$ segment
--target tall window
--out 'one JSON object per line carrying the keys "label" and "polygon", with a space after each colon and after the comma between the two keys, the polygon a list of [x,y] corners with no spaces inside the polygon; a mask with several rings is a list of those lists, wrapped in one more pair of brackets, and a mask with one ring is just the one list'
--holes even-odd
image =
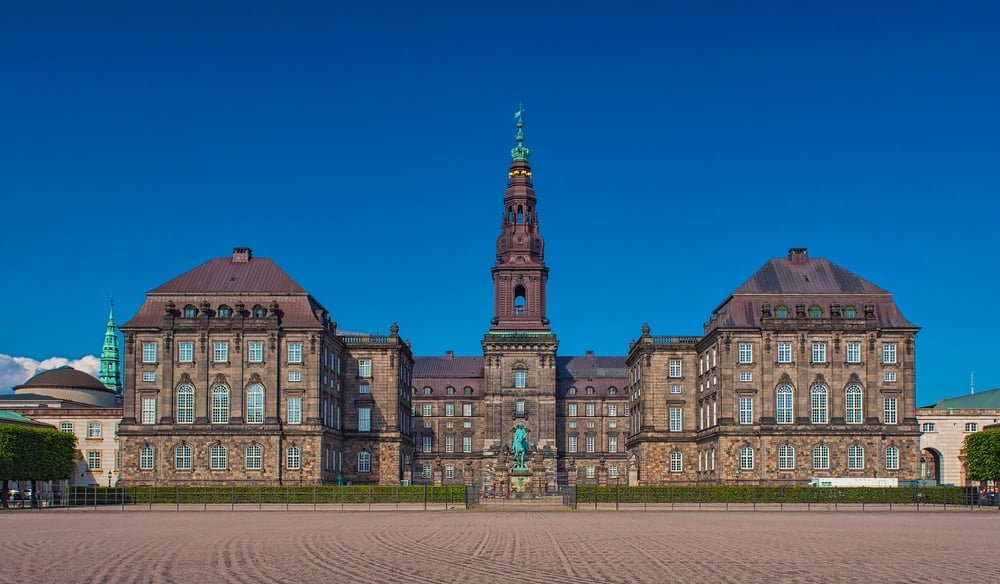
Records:
{"label": "tall window", "polygon": [[290,397],[287,401],[287,424],[301,424],[302,420],[302,397]]}
{"label": "tall window", "polygon": [[891,397],[884,399],[884,424],[898,424],[897,403],[897,398]]}
{"label": "tall window", "polygon": [[795,454],[793,446],[786,444],[781,444],[778,449],[778,470],[793,470],[795,466]]}
{"label": "tall window", "polygon": [[577,440],[577,436],[568,436],[567,441],[567,451],[571,453],[575,453],[578,451]]}
{"label": "tall window", "polygon": [[882,362],[886,364],[893,364],[897,362],[897,348],[896,344],[892,343],[884,343],[882,346]]}
{"label": "tall window", "polygon": [[[367,473],[371,472],[371,455],[368,451],[363,451],[358,454],[358,458],[357,467],[359,473]],[[425,466],[425,471],[430,469]]]}
{"label": "tall window", "polygon": [[900,466],[899,459],[899,449],[896,447],[887,447],[885,454],[885,468],[888,470],[899,470]]}
{"label": "tall window", "polygon": [[432,452],[433,444],[433,436],[429,435],[424,435],[422,439],[422,450],[424,453],[428,453]]}
{"label": "tall window", "polygon": [[359,377],[364,378],[368,378],[372,377],[372,359],[359,359],[358,362],[359,373]]}
{"label": "tall window", "polygon": [[679,359],[669,359],[668,372],[669,377],[674,378],[678,378],[682,377],[682,361]]}
{"label": "tall window", "polygon": [[739,424],[753,424],[753,397],[739,397]]}
{"label": "tall window", "polygon": [[791,363],[792,357],[791,343],[785,342],[779,342],[777,345],[777,361],[780,363]]}
{"label": "tall window", "polygon": [[248,345],[248,358],[249,362],[254,363],[258,363],[263,362],[263,342],[250,342]]}
{"label": "tall window", "polygon": [[462,415],[466,417],[470,417],[473,415],[472,412],[472,404],[470,403],[465,403],[463,404],[462,405]]}
{"label": "tall window", "polygon": [[754,451],[752,447],[742,447],[740,450],[740,470],[754,470]]}
{"label": "tall window", "polygon": [[790,424],[794,422],[793,409],[793,391],[791,386],[787,385],[779,385],[776,391],[776,423],[781,424]]}
{"label": "tall window", "polygon": [[95,471],[101,470],[101,451],[87,451],[87,460],[88,470]]}
{"label": "tall window", "polygon": [[358,410],[358,431],[368,432],[371,431],[371,413],[372,411],[370,407],[360,407]]}
{"label": "tall window", "polygon": [[862,424],[862,390],[860,386],[851,384],[845,389],[845,423],[852,424]]}
{"label": "tall window", "polygon": [[587,435],[585,438],[586,452],[589,453],[594,453],[596,445],[595,442],[595,436],[591,435]]}
{"label": "tall window", "polygon": [[607,414],[609,417],[613,417],[617,416],[617,404],[612,403],[607,405]]}
{"label": "tall window", "polygon": [[289,363],[302,363],[302,343],[296,342],[291,342],[287,344],[287,359]]}
{"label": "tall window", "polygon": [[190,470],[193,468],[192,461],[192,451],[191,447],[185,444],[181,444],[176,447],[174,452],[175,456],[175,469],[180,470]]}
{"label": "tall window", "polygon": [[670,472],[683,472],[683,456],[682,452],[678,450],[675,450],[670,453]]}
{"label": "tall window", "polygon": [[230,413],[230,401],[229,388],[224,385],[218,385],[212,388],[211,399],[211,422],[214,424],[225,424],[229,423]]}
{"label": "tall window", "polygon": [[445,435],[445,453],[453,453],[455,450],[455,439],[454,435]]}
{"label": "tall window", "polygon": [[226,446],[219,444],[215,444],[211,446],[210,455],[210,468],[213,470],[224,470],[228,468],[228,449]]}
{"label": "tall window", "polygon": [[526,388],[526,371],[522,370],[514,371],[514,388]]}
{"label": "tall window", "polygon": [[812,449],[812,468],[818,470],[824,470],[829,469],[829,450],[827,446],[821,444],[819,445],[814,445]]}
{"label": "tall window", "polygon": [[616,436],[608,436],[608,453],[617,453],[618,437]]}
{"label": "tall window", "polygon": [[577,407],[578,407],[576,403],[568,403],[567,406],[567,416],[577,416]]}
{"label": "tall window", "polygon": [[848,447],[848,469],[857,470],[865,468],[864,459],[864,449],[861,445],[853,444]]}
{"label": "tall window", "polygon": [[810,403],[810,422],[817,424],[823,424],[828,423],[829,419],[828,408],[828,393],[827,388],[821,385],[816,385],[811,388]]}
{"label": "tall window", "polygon": [[472,436],[463,436],[462,441],[462,453],[472,453]]}
{"label": "tall window", "polygon": [[176,419],[177,423],[194,423],[194,387],[187,384],[178,386],[176,393],[177,404]]}
{"label": "tall window", "polygon": [[592,417],[596,415],[596,405],[592,402],[586,402],[585,405],[585,416]]}
{"label": "tall window", "polygon": [[669,431],[674,432],[678,432],[682,431],[682,409],[679,407],[671,407],[669,410]]}
{"label": "tall window", "polygon": [[141,424],[155,424],[156,420],[156,397],[143,397],[141,403]]}
{"label": "tall window", "polygon": [[178,361],[182,363],[189,363],[193,362],[194,348],[194,342],[178,342]]}
{"label": "tall window", "polygon": [[826,363],[826,343],[818,342],[812,344],[812,363]]}
{"label": "tall window", "polygon": [[157,363],[157,344],[150,342],[143,342],[142,345],[142,358],[144,363]]}
{"label": "tall window", "polygon": [[446,403],[445,406],[445,416],[451,417],[455,415],[455,404],[453,403]]}
{"label": "tall window", "polygon": [[97,439],[101,438],[102,434],[102,423],[94,421],[89,421],[87,427],[87,439]]}
{"label": "tall window", "polygon": [[252,444],[245,448],[245,466],[247,470],[258,470],[262,469],[263,448],[258,444]]}
{"label": "tall window", "polygon": [[264,423],[264,387],[258,384],[252,384],[247,390],[246,423]]}
{"label": "tall window", "polygon": [[139,470],[150,470],[154,469],[154,461],[155,459],[153,446],[142,446],[139,451]]}
{"label": "tall window", "polygon": [[286,449],[286,468],[290,470],[297,470],[301,468],[301,450],[296,446],[291,446]]}
{"label": "tall window", "polygon": [[228,351],[229,347],[228,342],[216,342],[212,345],[214,346],[213,357],[213,361],[217,363],[227,363],[229,359],[228,355],[229,355]]}
{"label": "tall window", "polygon": [[453,479],[455,475],[455,470],[454,465],[445,465],[444,470],[444,478],[449,479]]}
{"label": "tall window", "polygon": [[427,417],[432,416],[432,404],[422,404],[422,416],[423,416]]}
{"label": "tall window", "polygon": [[739,363],[748,364],[753,362],[753,345],[750,343],[738,343],[738,355]]}
{"label": "tall window", "polygon": [[846,344],[846,362],[851,363],[861,363],[861,343],[851,342]]}

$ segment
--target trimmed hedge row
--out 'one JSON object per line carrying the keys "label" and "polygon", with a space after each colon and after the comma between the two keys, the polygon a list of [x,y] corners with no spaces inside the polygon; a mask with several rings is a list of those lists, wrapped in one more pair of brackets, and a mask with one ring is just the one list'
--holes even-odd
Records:
{"label": "trimmed hedge row", "polygon": [[102,487],[70,487],[65,503],[70,506],[114,505],[123,503],[130,504],[314,504],[423,503],[465,503],[466,486],[360,486],[193,486],[189,487],[159,486],[143,486],[112,488]]}
{"label": "trimmed hedge row", "polygon": [[804,486],[642,486],[633,487],[619,486],[577,486],[577,501],[584,504],[596,501],[600,503],[751,503],[765,504],[798,503],[832,504],[836,503],[897,504],[971,504],[976,502],[967,500],[965,490],[961,487],[940,487],[922,488],[918,487],[872,488],[861,487],[847,488],[823,488]]}

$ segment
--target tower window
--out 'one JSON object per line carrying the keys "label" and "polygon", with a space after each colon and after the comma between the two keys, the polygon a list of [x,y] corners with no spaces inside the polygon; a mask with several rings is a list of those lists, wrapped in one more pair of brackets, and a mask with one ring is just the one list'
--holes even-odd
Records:
{"label": "tower window", "polygon": [[526,295],[525,288],[519,284],[514,290],[514,315],[524,315],[526,312]]}

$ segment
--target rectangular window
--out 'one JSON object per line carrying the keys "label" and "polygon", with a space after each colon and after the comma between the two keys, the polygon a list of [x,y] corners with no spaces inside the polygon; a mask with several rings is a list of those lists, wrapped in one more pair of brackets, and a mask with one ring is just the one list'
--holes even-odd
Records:
{"label": "rectangular window", "polygon": [[884,398],[884,424],[898,424],[897,407],[897,398]]}
{"label": "rectangular window", "polygon": [[614,417],[617,416],[617,404],[608,404],[607,408],[608,410],[608,414],[606,414],[610,417]]}
{"label": "rectangular window", "polygon": [[87,458],[88,470],[95,471],[101,470],[101,451],[87,451]]}
{"label": "rectangular window", "polygon": [[892,371],[887,371],[885,372],[884,373],[884,382],[895,382],[896,380],[896,372]]}
{"label": "rectangular window", "polygon": [[750,343],[738,343],[738,355],[739,363],[748,364],[753,362],[753,345]]}
{"label": "rectangular window", "polygon": [[864,449],[859,445],[852,445],[848,447],[848,470],[857,470],[864,469],[865,466],[864,461]]}
{"label": "rectangular window", "polygon": [[608,436],[608,453],[617,453],[618,449],[618,436]]}
{"label": "rectangular window", "polygon": [[670,359],[668,369],[668,374],[670,378],[680,378],[682,375],[682,361],[679,359]]}
{"label": "rectangular window", "polygon": [[813,447],[812,452],[812,465],[813,469],[822,470],[829,469],[829,450],[827,446],[823,445],[818,445]]}
{"label": "rectangular window", "polygon": [[428,435],[424,435],[422,439],[422,450],[424,453],[428,453],[432,452],[433,444],[433,437]]}
{"label": "rectangular window", "polygon": [[931,422],[932,423],[923,423],[921,426],[921,431],[924,432],[935,432],[936,430],[935,423]]}
{"label": "rectangular window", "polygon": [[372,377],[372,359],[359,359],[358,362],[359,373],[359,377],[366,378]]}
{"label": "rectangular window", "polygon": [[145,342],[142,345],[142,358],[144,363],[157,363],[157,343]]}
{"label": "rectangular window", "polygon": [[302,397],[290,397],[287,401],[287,424],[302,424]]}
{"label": "rectangular window", "polygon": [[594,479],[596,475],[595,469],[595,465],[587,465],[585,469],[585,475],[587,479]]}
{"label": "rectangular window", "polygon": [[567,406],[567,416],[576,416],[578,415],[577,411],[577,407],[578,407],[576,403],[568,403]]}
{"label": "rectangular window", "polygon": [[360,383],[359,386],[359,394],[369,394],[371,393],[371,389],[370,384],[366,383]]}
{"label": "rectangular window", "polygon": [[156,405],[157,399],[154,397],[143,397],[141,403],[141,424],[155,424],[156,420]]}
{"label": "rectangular window", "polygon": [[588,453],[595,453],[595,436],[591,435],[585,437],[586,451]]}
{"label": "rectangular window", "polygon": [[444,479],[453,479],[455,475],[455,470],[454,465],[445,465],[444,470]]}
{"label": "rectangular window", "polygon": [[571,453],[577,453],[577,436],[568,436],[567,451]]}
{"label": "rectangular window", "polygon": [[216,342],[212,345],[214,346],[213,357],[213,362],[220,363],[228,363],[228,349],[229,347],[228,342]]}
{"label": "rectangular window", "polygon": [[515,414],[521,416],[525,414],[526,410],[525,401],[523,400],[516,400],[515,403]]}
{"label": "rectangular window", "polygon": [[682,392],[681,385],[675,384],[671,385],[670,386],[669,392],[672,394],[679,394]]}
{"label": "rectangular window", "polygon": [[846,361],[849,363],[861,363],[861,344],[856,342],[846,343]]}
{"label": "rectangular window", "polygon": [[739,397],[739,424],[753,424],[753,397]]}
{"label": "rectangular window", "polygon": [[87,431],[87,439],[97,439],[101,438],[102,432],[102,426],[100,422],[88,422]]}
{"label": "rectangular window", "polygon": [[885,466],[887,470],[899,470],[899,449],[895,447],[890,447],[886,449],[885,460]]}
{"label": "rectangular window", "polygon": [[155,461],[154,450],[152,447],[145,446],[140,448],[139,457],[139,466],[140,470],[152,470],[154,467],[154,459]]}
{"label": "rectangular window", "polygon": [[526,388],[526,371],[514,371],[514,388]]}
{"label": "rectangular window", "polygon": [[472,453],[472,436],[463,436],[462,441],[462,453]]}
{"label": "rectangular window", "polygon": [[682,431],[682,409],[678,407],[671,407],[669,410],[669,431],[674,432],[678,432]]}
{"label": "rectangular window", "polygon": [[445,453],[453,453],[455,446],[455,440],[453,435],[447,435],[445,438]]}
{"label": "rectangular window", "polygon": [[194,348],[194,342],[178,342],[178,361],[182,363],[189,363],[193,362]]}
{"label": "rectangular window", "polygon": [[470,403],[465,403],[463,404],[462,405],[462,415],[465,417],[470,417],[473,415],[472,412],[472,404]]}
{"label": "rectangular window", "polygon": [[826,363],[826,343],[817,342],[812,344],[812,363]]}
{"label": "rectangular window", "polygon": [[286,451],[286,468],[290,470],[298,470],[301,466],[301,450],[297,447],[289,447]]}
{"label": "rectangular window", "polygon": [[740,377],[739,377],[741,382],[751,382],[752,380],[752,372],[747,371],[743,371],[741,372],[740,373]]}
{"label": "rectangular window", "polygon": [[252,363],[259,363],[263,362],[263,342],[250,342],[248,345],[248,361]]}
{"label": "rectangular window", "polygon": [[287,361],[290,363],[302,363],[302,343],[297,342],[287,343]]}
{"label": "rectangular window", "polygon": [[224,470],[228,468],[228,451],[225,446],[217,445],[211,446],[210,455],[210,469],[215,470]]}
{"label": "rectangular window", "polygon": [[297,382],[301,381],[301,372],[297,371],[290,371],[288,375],[288,380],[291,382]]}
{"label": "rectangular window", "polygon": [[142,378],[144,382],[156,382],[156,371],[143,371]]}
{"label": "rectangular window", "polygon": [[897,361],[897,348],[896,344],[892,343],[884,343],[882,346],[882,362],[885,364],[895,364]]}
{"label": "rectangular window", "polygon": [[371,407],[360,407],[358,410],[358,430],[364,432],[371,431]]}
{"label": "rectangular window", "polygon": [[978,430],[978,424],[973,422],[969,422],[965,424],[965,432],[977,432]]}
{"label": "rectangular window", "polygon": [[785,342],[778,342],[777,345],[777,362],[782,363],[792,363],[792,358],[791,343]]}
{"label": "rectangular window", "polygon": [[[455,415],[455,403],[445,403],[445,416],[452,417]],[[522,404],[524,402],[517,402]],[[523,413],[523,409],[522,410],[521,414]]]}
{"label": "rectangular window", "polygon": [[592,401],[585,404],[585,415],[589,417],[595,416],[596,408],[595,410],[595,405]]}
{"label": "rectangular window", "polygon": [[74,431],[72,422],[60,422],[60,431],[68,433],[73,433]]}
{"label": "rectangular window", "polygon": [[750,447],[744,447],[740,449],[740,470],[754,470],[754,450]]}
{"label": "rectangular window", "polygon": [[422,407],[422,416],[428,417],[432,416],[432,404],[423,404]]}

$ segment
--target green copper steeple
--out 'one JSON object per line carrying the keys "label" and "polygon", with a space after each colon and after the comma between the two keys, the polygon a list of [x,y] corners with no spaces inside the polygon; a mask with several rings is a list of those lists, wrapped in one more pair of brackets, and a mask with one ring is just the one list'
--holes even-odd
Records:
{"label": "green copper steeple", "polygon": [[519,108],[515,115],[517,130],[515,137],[517,142],[517,146],[511,150],[512,161],[523,161],[527,162],[531,153],[528,148],[524,146],[525,136],[523,130],[524,125],[522,117],[524,111],[522,106],[519,103]]}
{"label": "green copper steeple", "polygon": [[112,299],[101,356],[99,380],[110,390],[121,396],[123,390],[120,367],[120,353],[117,332],[113,317],[113,299]]}

